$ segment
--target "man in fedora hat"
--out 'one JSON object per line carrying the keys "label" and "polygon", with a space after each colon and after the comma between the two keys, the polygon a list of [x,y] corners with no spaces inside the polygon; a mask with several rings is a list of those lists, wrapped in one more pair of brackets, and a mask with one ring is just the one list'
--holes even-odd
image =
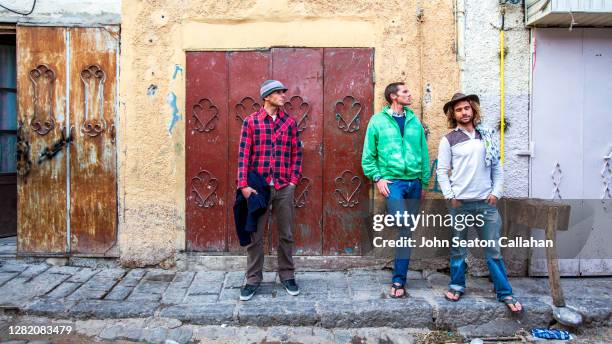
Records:
{"label": "man in fedora hat", "polygon": [[438,152],[437,177],[445,199],[449,200],[449,210],[453,218],[453,242],[450,261],[451,279],[445,298],[450,301],[459,301],[465,290],[465,281],[467,248],[456,243],[466,240],[468,231],[463,219],[469,214],[481,221],[475,221],[479,238],[496,244],[485,248],[486,259],[498,300],[505,303],[512,312],[520,312],[523,306],[513,297],[512,288],[509,282],[498,242],[501,228],[501,219],[495,204],[502,195],[503,187],[503,168],[500,160],[499,147],[494,132],[481,126],[481,114],[478,95],[457,93],[443,107],[451,131],[441,139]]}
{"label": "man in fedora hat", "polygon": [[247,247],[247,262],[246,283],[241,290],[240,300],[246,301],[252,298],[263,278],[264,253],[263,244],[264,228],[270,213],[274,216],[279,232],[278,263],[278,272],[281,282],[288,293],[294,296],[298,295],[300,291],[294,277],[294,263],[292,255],[294,242],[293,235],[294,216],[293,197],[296,186],[301,178],[302,170],[302,154],[296,121],[283,111],[282,107],[286,101],[286,87],[278,80],[267,80],[260,87],[260,97],[263,101],[263,106],[257,111],[249,115],[243,122],[240,139],[237,184],[245,200],[258,191],[248,185],[248,172],[254,171],[261,175],[270,189],[269,207],[265,214],[258,218],[257,229],[251,236],[251,242]]}
{"label": "man in fedora hat", "polygon": [[[418,118],[409,107],[412,99],[410,92],[403,82],[396,82],[388,85],[384,93],[388,105],[372,117],[368,125],[362,155],[362,167],[365,175],[376,183],[377,188],[381,195],[386,198],[387,213],[393,215],[399,214],[401,216],[419,213],[420,202],[424,197],[428,184],[430,176],[428,149],[424,129]],[[401,298],[406,296],[405,288],[410,256],[410,246],[396,248],[390,297]],[[396,227],[400,239],[410,238],[414,225],[411,221],[407,226]]]}

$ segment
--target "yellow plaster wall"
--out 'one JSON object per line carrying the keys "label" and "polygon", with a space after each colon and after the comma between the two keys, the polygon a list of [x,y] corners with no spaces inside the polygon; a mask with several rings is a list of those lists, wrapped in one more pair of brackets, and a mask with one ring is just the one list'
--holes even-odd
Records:
{"label": "yellow plaster wall", "polygon": [[[356,0],[348,2],[326,0],[300,1],[294,0],[162,1],[123,0],[122,5],[122,32],[120,90],[119,183],[120,210],[119,241],[122,264],[134,266],[160,264],[169,266],[173,264],[175,252],[184,248],[185,209],[184,144],[185,112],[185,50],[235,50],[281,46],[324,47],[375,47],[375,110],[379,110],[384,103],[383,90],[388,83],[400,80],[405,81],[413,93],[415,113],[423,115],[423,121],[430,129],[430,154],[434,160],[439,139],[447,129],[440,108],[444,102],[459,86],[459,72],[454,53],[455,25],[452,0],[417,1],[413,0]],[[168,102],[174,97],[181,117],[169,131],[173,110]],[[432,91],[430,103],[421,102],[427,83]],[[154,95],[147,94],[153,85],[157,88]],[[421,21],[417,19],[418,9],[422,9]]]}

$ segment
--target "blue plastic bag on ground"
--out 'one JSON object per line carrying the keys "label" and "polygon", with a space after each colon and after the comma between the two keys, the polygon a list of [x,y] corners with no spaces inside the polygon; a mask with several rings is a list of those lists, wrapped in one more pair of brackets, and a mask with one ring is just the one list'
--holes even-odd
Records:
{"label": "blue plastic bag on ground", "polygon": [[549,339],[564,340],[568,340],[572,338],[569,332],[564,330],[553,329],[537,328],[533,328],[531,331],[532,336],[536,338]]}

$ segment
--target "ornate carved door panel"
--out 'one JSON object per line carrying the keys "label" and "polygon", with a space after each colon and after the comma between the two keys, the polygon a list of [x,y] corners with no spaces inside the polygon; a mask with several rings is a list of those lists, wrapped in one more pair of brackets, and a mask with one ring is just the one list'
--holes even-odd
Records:
{"label": "ornate carved door panel", "polygon": [[361,155],[365,133],[369,119],[373,111],[373,49],[345,49],[325,49],[324,64],[325,85],[324,92],[324,128],[323,141],[324,145],[323,184],[324,195],[323,226],[323,254],[328,255],[358,255],[362,253],[362,241],[367,238],[367,232],[371,230],[368,225],[367,219],[369,208],[369,182],[362,173],[361,162]]}
{"label": "ornate carved door panel", "polygon": [[[274,48],[272,52],[273,67],[272,72],[273,78],[282,81],[289,89],[287,95],[288,101],[285,105],[285,110],[293,116],[297,123],[303,152],[303,176],[296,188],[294,196],[295,222],[294,230],[295,254],[304,255],[312,255],[321,254],[322,236],[322,203],[323,199],[322,188],[322,172],[323,154],[322,150],[323,128],[323,49],[301,49]],[[276,253],[278,242],[278,231],[275,227],[272,231],[273,240],[272,252]]]}
{"label": "ornate carved door panel", "polygon": [[[259,87],[263,81],[271,78],[281,80],[289,89],[285,109],[298,123],[303,149],[303,177],[296,189],[294,204],[296,215],[294,238],[296,242],[295,254],[307,255],[330,254],[361,254],[364,210],[367,212],[368,198],[366,183],[361,171],[361,148],[367,122],[372,111],[373,91],[372,79],[373,53],[372,49],[350,49],[275,48],[263,51],[217,52],[187,52],[187,110],[198,109],[198,113],[205,113],[204,108],[211,109],[204,115],[193,115],[188,119],[186,133],[186,192],[187,246],[189,250],[241,252],[235,232],[232,208],[236,193],[236,177],[239,136],[243,118],[260,108]],[[215,183],[206,182],[200,188],[209,192],[195,193],[193,183],[203,169],[213,174]],[[266,252],[275,253],[278,240],[276,228],[271,220],[266,238]],[[208,206],[197,206],[197,197],[209,200]],[[215,197],[210,196],[213,189],[217,191]],[[326,85],[329,72],[330,85]],[[217,104],[213,110],[210,102]]]}
{"label": "ornate carved door panel", "polygon": [[195,251],[225,251],[227,240],[227,214],[232,205],[227,203],[228,177],[228,122],[227,91],[227,55],[223,52],[211,52],[209,53],[193,53],[187,54],[186,68],[190,71],[186,83],[186,114],[187,120],[185,133],[186,137],[186,201],[187,249]]}
{"label": "ornate carved door panel", "polygon": [[70,73],[70,133],[72,140],[70,155],[70,225],[71,253],[103,254],[115,244],[117,227],[116,156],[116,130],[115,121],[117,109],[117,79],[118,31],[94,28],[70,28],[70,48],[71,52]]}
{"label": "ornate carved door panel", "polygon": [[[259,97],[259,89],[262,82],[270,78],[269,70],[271,62],[269,51],[246,51],[242,52],[228,52],[228,63],[229,69],[228,73],[229,87],[228,93],[229,123],[229,131],[228,180],[228,224],[227,228],[228,248],[229,252],[243,252],[244,248],[240,247],[235,229],[233,213],[233,208],[236,192],[236,182],[238,159],[239,138],[243,119],[253,112],[258,110],[261,104]],[[264,238],[265,252],[269,252],[270,246],[270,230]]]}
{"label": "ornate carved door panel", "polygon": [[17,30],[18,54],[18,158],[18,251],[20,255],[53,253],[58,254],[76,253],[88,255],[103,255],[115,244],[117,227],[115,121],[117,106],[117,76],[118,28],[82,28],[26,27],[20,26]]}
{"label": "ornate carved door panel", "polygon": [[59,150],[50,160],[40,155],[61,140],[65,125],[66,103],[66,28],[40,28],[19,26],[17,30],[17,84],[18,106],[18,154],[17,161],[18,183],[18,250],[19,254],[38,253],[65,253],[67,249],[67,210],[66,203],[67,183],[66,154],[65,150]]}

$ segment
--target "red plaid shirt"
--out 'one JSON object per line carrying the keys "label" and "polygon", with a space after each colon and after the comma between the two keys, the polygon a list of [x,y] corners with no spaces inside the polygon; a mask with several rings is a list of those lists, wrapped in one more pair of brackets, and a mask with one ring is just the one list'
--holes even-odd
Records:
{"label": "red plaid shirt", "polygon": [[237,184],[239,189],[247,186],[247,175],[249,171],[256,171],[265,178],[268,185],[274,180],[274,188],[279,189],[291,183],[297,185],[302,176],[302,149],[295,120],[280,109],[274,121],[263,108],[249,116],[243,121],[239,150],[238,171]]}

